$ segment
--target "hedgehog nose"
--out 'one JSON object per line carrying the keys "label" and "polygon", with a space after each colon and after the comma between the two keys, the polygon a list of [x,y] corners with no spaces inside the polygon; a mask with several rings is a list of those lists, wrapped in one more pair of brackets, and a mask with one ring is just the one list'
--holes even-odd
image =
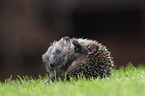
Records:
{"label": "hedgehog nose", "polygon": [[55,67],[55,65],[56,64],[52,63],[51,62],[50,67]]}

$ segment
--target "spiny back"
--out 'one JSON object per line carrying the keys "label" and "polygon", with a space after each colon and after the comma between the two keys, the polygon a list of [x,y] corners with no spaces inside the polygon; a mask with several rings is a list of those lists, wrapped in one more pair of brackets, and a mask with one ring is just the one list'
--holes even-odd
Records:
{"label": "spiny back", "polygon": [[111,57],[110,50],[109,52],[107,48],[106,50],[106,46],[102,45],[103,44],[96,42],[98,41],[83,39],[77,39],[80,43],[85,45],[89,50],[89,52],[86,57],[85,61],[78,63],[80,64],[73,65],[73,67],[70,66],[70,68],[67,72],[68,76],[70,77],[74,77],[76,78],[81,74],[87,78],[93,77],[96,78],[99,76],[102,78],[105,77],[109,77],[111,73],[112,68],[114,65],[113,58]]}

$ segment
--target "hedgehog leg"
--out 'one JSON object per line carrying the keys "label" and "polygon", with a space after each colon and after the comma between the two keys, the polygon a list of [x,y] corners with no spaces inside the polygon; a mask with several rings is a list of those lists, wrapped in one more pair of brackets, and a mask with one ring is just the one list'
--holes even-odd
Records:
{"label": "hedgehog leg", "polygon": [[43,82],[46,83],[48,82],[49,84],[50,81],[55,82],[55,79],[54,78],[50,79],[50,78],[45,81]]}
{"label": "hedgehog leg", "polygon": [[44,83],[50,82],[50,79],[46,79],[48,80],[44,81]]}

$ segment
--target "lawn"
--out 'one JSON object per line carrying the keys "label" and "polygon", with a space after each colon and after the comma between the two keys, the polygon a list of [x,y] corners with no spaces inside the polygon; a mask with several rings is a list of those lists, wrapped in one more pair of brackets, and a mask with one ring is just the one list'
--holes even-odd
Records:
{"label": "lawn", "polygon": [[99,78],[94,80],[95,79],[88,80],[84,79],[80,79],[76,82],[75,80],[67,81],[61,81],[53,83],[53,82],[48,83],[44,83],[44,81],[48,78],[47,76],[43,77],[39,76],[41,77],[39,79],[35,79],[26,77],[19,77],[19,79],[15,80],[10,80],[12,79],[7,80],[3,83],[0,83],[0,96],[145,96],[145,68],[142,66],[136,68],[130,64],[125,68],[119,68],[118,70],[114,69],[112,73],[113,73],[111,77],[110,78],[102,79]]}

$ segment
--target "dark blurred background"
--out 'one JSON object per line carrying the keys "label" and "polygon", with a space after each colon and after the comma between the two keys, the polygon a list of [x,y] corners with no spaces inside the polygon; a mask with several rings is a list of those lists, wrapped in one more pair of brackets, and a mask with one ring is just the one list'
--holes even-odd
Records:
{"label": "dark blurred background", "polygon": [[138,0],[0,0],[0,82],[8,78],[12,75],[15,79],[19,74],[20,76],[27,75],[36,78],[40,75],[44,76],[46,74],[45,70],[45,66],[41,62],[41,56],[47,49],[51,42],[55,40],[59,40],[62,36],[79,37],[88,38],[97,40],[107,46],[110,51],[111,51],[115,61],[116,67],[125,66],[131,61],[136,67],[139,63],[145,65],[145,6],[145,2]]}

